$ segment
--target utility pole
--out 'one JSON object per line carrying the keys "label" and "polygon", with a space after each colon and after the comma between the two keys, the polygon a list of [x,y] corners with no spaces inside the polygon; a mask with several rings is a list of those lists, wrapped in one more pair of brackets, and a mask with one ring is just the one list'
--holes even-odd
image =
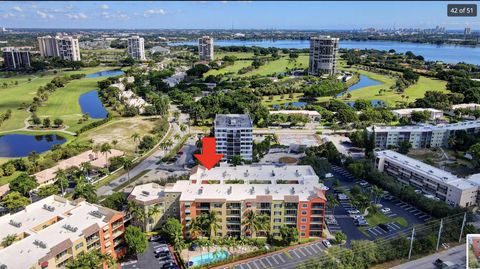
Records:
{"label": "utility pole", "polygon": [[466,218],[467,214],[465,211],[462,224],[459,238],[459,243],[461,243],[463,233],[466,222]]}
{"label": "utility pole", "polygon": [[436,247],[436,251],[438,251],[440,241],[442,229],[443,229],[443,219],[441,219],[439,230],[438,234]]}
{"label": "utility pole", "polygon": [[410,242],[410,246],[408,258],[410,261],[413,245],[413,243],[415,231],[415,227],[413,227],[412,230],[411,238]]}

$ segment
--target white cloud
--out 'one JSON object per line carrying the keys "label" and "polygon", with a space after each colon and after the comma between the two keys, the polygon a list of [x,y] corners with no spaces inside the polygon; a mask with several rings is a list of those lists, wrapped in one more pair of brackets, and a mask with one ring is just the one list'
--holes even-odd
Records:
{"label": "white cloud", "polygon": [[13,6],[11,9],[18,12],[23,12],[23,9],[19,6]]}
{"label": "white cloud", "polygon": [[16,17],[16,15],[12,13],[4,13],[6,14],[2,14],[0,15],[2,18],[9,19],[7,18],[12,18]]}
{"label": "white cloud", "polygon": [[34,4],[35,5],[31,5],[32,10],[33,9],[36,9],[38,6]]}
{"label": "white cloud", "polygon": [[103,18],[108,19],[114,19],[125,20],[129,19],[129,16],[118,11],[116,14],[113,14],[105,11],[101,14]]}
{"label": "white cloud", "polygon": [[72,13],[66,14],[67,17],[71,19],[77,20],[81,20],[89,18],[88,17],[88,16],[81,12],[77,13]]}
{"label": "white cloud", "polygon": [[67,10],[72,10],[76,8],[72,5],[67,5],[69,6],[65,6],[64,9]]}
{"label": "white cloud", "polygon": [[102,4],[100,7],[100,8],[105,10],[109,9],[109,6],[105,4]]}
{"label": "white cloud", "polygon": [[165,15],[166,13],[166,11],[162,9],[148,9],[150,10],[145,10],[144,12],[144,16],[147,17],[151,16],[152,15]]}
{"label": "white cloud", "polygon": [[35,13],[43,19],[52,19],[54,16],[45,12],[39,11],[38,11]]}

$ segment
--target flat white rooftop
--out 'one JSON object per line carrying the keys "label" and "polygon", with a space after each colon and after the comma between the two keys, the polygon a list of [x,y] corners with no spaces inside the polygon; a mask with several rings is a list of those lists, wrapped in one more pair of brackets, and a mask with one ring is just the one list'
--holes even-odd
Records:
{"label": "flat white rooftop", "polygon": [[198,166],[193,169],[190,176],[190,180],[197,180],[197,184],[200,184],[202,180],[216,180],[220,181],[237,179],[244,180],[248,182],[258,180],[269,180],[273,181],[280,180],[285,180],[289,181],[293,180],[306,182],[309,181],[318,182],[319,179],[312,167],[308,165],[285,165],[281,166],[273,165],[244,165],[233,167],[222,166],[213,168],[209,170],[206,169],[202,166]]}
{"label": "flat white rooftop", "polygon": [[451,124],[427,125],[418,125],[396,126],[370,126],[366,128],[370,133],[374,127],[376,132],[419,132],[434,131],[457,130],[461,130],[471,128],[480,128],[480,121],[479,120],[475,121],[468,121]]}
{"label": "flat white rooftop", "polygon": [[[0,239],[13,234],[20,235],[24,233],[29,235],[25,238],[15,242],[11,245],[3,249],[0,249],[0,265],[5,265],[9,268],[30,268],[31,264],[36,264],[38,260],[46,256],[50,252],[52,247],[69,240],[74,241],[83,236],[83,231],[93,225],[97,225],[101,228],[105,226],[116,212],[84,201],[69,201],[61,197],[53,195],[29,205],[23,210],[14,214],[10,214],[0,217]],[[60,218],[57,222],[43,229],[37,230],[34,228],[56,217]],[[102,212],[97,217],[89,213],[94,211]],[[33,243],[36,242],[44,242],[45,248]],[[20,225],[14,226],[13,223],[20,223]],[[74,229],[66,229],[67,225]],[[44,205],[49,206],[47,210]]]}
{"label": "flat white rooftop", "polygon": [[166,192],[181,192],[180,201],[194,201],[203,199],[213,201],[233,201],[255,200],[261,197],[273,200],[284,201],[286,196],[297,196],[299,201],[306,201],[315,197],[325,198],[323,191],[329,189],[322,184],[311,182],[304,184],[279,184],[275,183],[269,184],[227,184],[223,183],[215,184],[196,184],[189,181],[179,181],[174,184],[166,186]]}
{"label": "flat white rooftop", "polygon": [[164,187],[156,183],[145,183],[147,184],[139,185],[135,186],[128,198],[130,200],[134,200],[145,205],[148,205],[152,203],[155,203],[160,200],[164,198],[165,193],[164,191]]}
{"label": "flat white rooftop", "polygon": [[431,108],[410,108],[406,109],[400,109],[392,110],[393,113],[395,113],[403,115],[407,115],[413,113],[411,112],[420,111],[427,111],[435,113],[441,113],[444,111],[440,110]]}
{"label": "flat white rooftop", "polygon": [[[389,161],[410,169],[416,172],[424,175],[441,183],[448,184],[456,187],[460,189],[467,189],[477,186],[473,183],[463,178],[460,178],[453,174],[444,170],[435,167],[424,163],[420,161],[394,151],[388,150],[381,151],[376,151],[375,154],[376,157],[380,157],[387,158]],[[480,175],[479,180],[480,182]]]}
{"label": "flat white rooftop", "polygon": [[320,116],[320,113],[316,111],[306,110],[273,110],[268,112],[271,114],[299,114],[311,116]]}
{"label": "flat white rooftop", "polygon": [[480,108],[480,104],[472,103],[463,103],[465,104],[460,104],[452,105],[452,110],[461,109],[463,108],[472,109]]}

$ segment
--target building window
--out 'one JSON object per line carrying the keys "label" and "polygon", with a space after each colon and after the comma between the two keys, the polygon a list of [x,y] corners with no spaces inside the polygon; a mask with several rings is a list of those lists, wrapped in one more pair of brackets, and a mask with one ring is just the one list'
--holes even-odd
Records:
{"label": "building window", "polygon": [[305,218],[301,218],[301,222],[306,222],[308,220]]}
{"label": "building window", "polygon": [[274,215],[281,215],[281,211],[274,211]]}
{"label": "building window", "polygon": [[282,204],[274,204],[274,208],[282,208]]}
{"label": "building window", "polygon": [[217,208],[221,208],[222,206],[222,204],[220,203],[214,203],[214,207]]}
{"label": "building window", "polygon": [[305,233],[303,232],[300,233],[301,236],[305,236]]}
{"label": "building window", "polygon": [[302,208],[307,208],[308,206],[308,204],[302,204]]}
{"label": "building window", "polygon": [[306,228],[307,227],[302,225],[301,228],[301,230],[305,230]]}
{"label": "building window", "polygon": [[303,210],[301,212],[302,215],[306,215],[307,213],[307,211]]}
{"label": "building window", "polygon": [[83,247],[83,243],[84,242],[80,243],[75,246],[75,250],[79,250],[78,249]]}
{"label": "building window", "polygon": [[281,221],[281,219],[277,218],[275,218],[274,221],[276,223],[280,223]]}

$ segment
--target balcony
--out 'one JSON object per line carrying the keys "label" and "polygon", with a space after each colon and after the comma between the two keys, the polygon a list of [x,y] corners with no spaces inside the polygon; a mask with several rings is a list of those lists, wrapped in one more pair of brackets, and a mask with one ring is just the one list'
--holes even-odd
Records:
{"label": "balcony", "polygon": [[89,245],[95,242],[99,242],[98,241],[100,238],[98,235],[97,236],[91,237],[86,240],[87,241],[87,245]]}
{"label": "balcony", "polygon": [[112,229],[114,230],[122,226],[123,226],[123,222],[116,222],[112,224]]}
{"label": "balcony", "polygon": [[118,230],[113,233],[113,237],[114,239],[123,234],[123,230]]}
{"label": "balcony", "polygon": [[55,262],[58,264],[63,262],[72,257],[73,255],[70,253],[66,252],[66,253],[60,256],[55,258]]}

